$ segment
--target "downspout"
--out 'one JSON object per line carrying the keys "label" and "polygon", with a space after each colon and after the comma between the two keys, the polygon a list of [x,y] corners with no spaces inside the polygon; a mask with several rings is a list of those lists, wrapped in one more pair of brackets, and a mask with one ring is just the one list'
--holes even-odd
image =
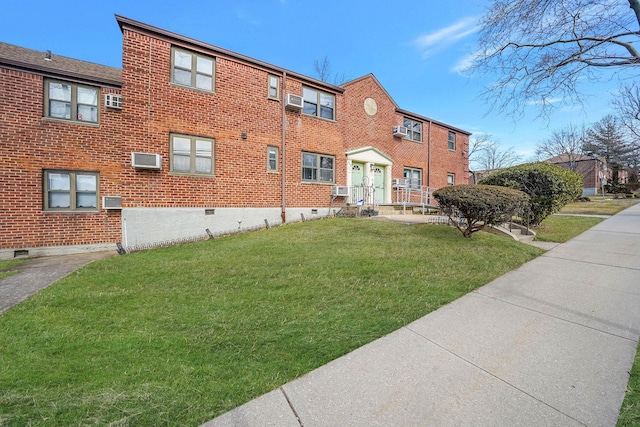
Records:
{"label": "downspout", "polygon": [[281,132],[281,217],[282,225],[286,223],[286,169],[285,137],[286,127],[286,111],[285,107],[286,87],[286,70],[283,74],[282,90],[281,99],[282,97],[281,107],[282,111]]}
{"label": "downspout", "polygon": [[431,167],[431,127],[432,123],[430,120],[428,123],[427,146],[428,153],[427,176],[427,204],[430,204],[431,194],[431,185],[430,181]]}

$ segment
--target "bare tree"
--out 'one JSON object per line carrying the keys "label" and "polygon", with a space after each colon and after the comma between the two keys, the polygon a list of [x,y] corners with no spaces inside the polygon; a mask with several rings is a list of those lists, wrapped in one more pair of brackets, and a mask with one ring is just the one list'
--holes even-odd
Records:
{"label": "bare tree", "polygon": [[494,170],[512,166],[521,161],[522,157],[516,153],[513,147],[504,149],[499,142],[492,135],[485,133],[481,133],[472,137],[469,150],[469,161],[475,165],[481,170]]}
{"label": "bare tree", "polygon": [[351,79],[346,73],[334,74],[332,73],[332,69],[330,61],[326,55],[322,60],[314,60],[313,68],[316,76],[319,80],[332,83],[336,85],[340,85]]}
{"label": "bare tree", "polygon": [[320,81],[328,82],[331,75],[331,65],[329,60],[326,55],[322,60],[315,59],[313,65],[315,74]]}
{"label": "bare tree", "polygon": [[566,156],[566,161],[570,164],[570,169],[575,171],[578,159],[583,153],[582,147],[583,147],[585,131],[584,128],[580,129],[572,124],[570,124],[560,129],[553,131],[551,136],[538,144],[536,150],[536,154],[541,158],[545,159],[560,156]]}
{"label": "bare tree", "polygon": [[568,104],[581,101],[582,97],[578,87],[581,80],[601,77],[598,71],[607,68],[640,70],[640,54],[633,44],[640,42],[640,0],[493,0],[492,5],[480,21],[479,47],[468,70],[475,74],[497,79],[483,94],[493,108],[515,116],[521,114],[526,105],[537,104],[541,115],[547,115],[555,105]]}
{"label": "bare tree", "polygon": [[634,81],[620,86],[619,91],[619,95],[612,101],[613,107],[617,110],[620,121],[630,134],[633,144],[640,148],[640,87]]}

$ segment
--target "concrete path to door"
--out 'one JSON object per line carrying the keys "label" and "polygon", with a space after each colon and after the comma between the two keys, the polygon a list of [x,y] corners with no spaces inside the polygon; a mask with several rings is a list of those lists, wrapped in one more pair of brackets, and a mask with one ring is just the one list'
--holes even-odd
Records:
{"label": "concrete path to door", "polygon": [[611,217],[579,236],[430,314],[404,327],[204,424],[208,427],[229,426],[543,426],[615,426],[640,336],[640,204]]}

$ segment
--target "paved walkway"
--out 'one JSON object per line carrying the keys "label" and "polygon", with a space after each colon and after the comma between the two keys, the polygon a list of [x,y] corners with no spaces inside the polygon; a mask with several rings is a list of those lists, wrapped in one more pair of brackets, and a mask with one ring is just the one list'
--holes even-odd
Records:
{"label": "paved walkway", "polygon": [[640,205],[636,205],[600,223],[579,236],[446,306],[400,329],[209,422],[205,426],[511,426],[614,426],[622,403],[640,332]]}
{"label": "paved walkway", "polygon": [[81,267],[94,260],[109,257],[117,254],[115,250],[107,252],[92,252],[77,254],[45,257],[31,259],[10,269],[21,271],[19,273],[0,280],[0,314],[22,301]]}

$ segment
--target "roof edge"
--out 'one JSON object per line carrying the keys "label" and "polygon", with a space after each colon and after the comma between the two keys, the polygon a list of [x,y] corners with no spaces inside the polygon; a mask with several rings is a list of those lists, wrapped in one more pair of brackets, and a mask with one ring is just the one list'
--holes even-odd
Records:
{"label": "roof edge", "polygon": [[298,73],[289,70],[227,49],[192,38],[126,17],[116,14],[115,17],[121,30],[124,31],[125,27],[129,27],[158,35],[167,38],[215,52],[228,57],[282,74],[294,77],[314,85],[324,87],[336,92],[343,93],[344,88]]}

